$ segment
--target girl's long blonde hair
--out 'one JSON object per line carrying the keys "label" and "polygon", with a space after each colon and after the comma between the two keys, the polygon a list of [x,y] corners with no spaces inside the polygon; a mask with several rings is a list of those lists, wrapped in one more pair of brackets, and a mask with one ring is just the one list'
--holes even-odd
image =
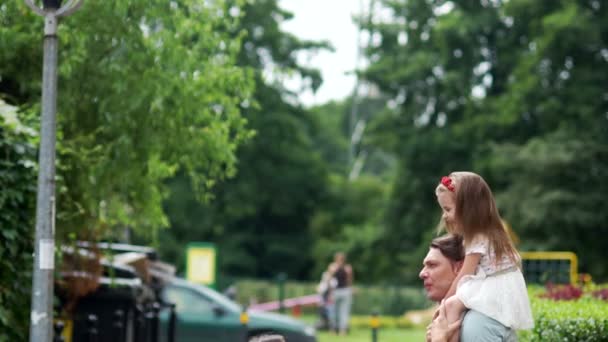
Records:
{"label": "girl's long blonde hair", "polygon": [[443,181],[436,187],[436,194],[438,195],[443,192],[449,192],[453,193],[455,201],[455,219],[459,222],[465,245],[469,245],[474,237],[481,234],[487,237],[497,262],[501,260],[503,256],[507,256],[515,263],[519,263],[519,255],[509,235],[504,226],[496,205],[491,189],[482,177],[472,172],[454,172],[449,175],[449,180]]}

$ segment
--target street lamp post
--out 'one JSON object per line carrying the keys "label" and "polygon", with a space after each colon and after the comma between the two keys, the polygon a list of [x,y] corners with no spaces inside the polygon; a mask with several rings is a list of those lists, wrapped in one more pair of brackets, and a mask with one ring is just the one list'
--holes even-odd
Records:
{"label": "street lamp post", "polygon": [[44,41],[42,105],[37,194],[36,211],[35,253],[33,269],[32,294],[30,322],[30,341],[52,342],[53,313],[52,309],[53,295],[55,201],[55,164],[57,81],[57,54],[58,48],[57,29],[58,19],[74,12],[82,4],[82,0],[69,0],[65,5],[61,7],[62,0],[42,0],[43,8],[38,7],[30,0],[25,0],[26,4],[36,13],[44,17]]}

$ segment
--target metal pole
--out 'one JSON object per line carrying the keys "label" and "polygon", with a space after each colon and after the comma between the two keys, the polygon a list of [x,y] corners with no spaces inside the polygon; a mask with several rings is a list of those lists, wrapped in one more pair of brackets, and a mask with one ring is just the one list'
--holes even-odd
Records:
{"label": "metal pole", "polygon": [[170,312],[169,321],[167,335],[167,341],[170,342],[175,342],[176,321],[177,319],[175,310],[176,306],[173,302],[169,304]]}
{"label": "metal pole", "polygon": [[41,135],[39,155],[39,168],[37,192],[36,213],[35,254],[33,272],[30,336],[30,342],[51,341],[52,337],[52,329],[53,313],[52,309],[53,295],[55,202],[55,157],[56,123],[57,71],[58,40],[56,35],[57,29],[57,19],[54,9],[45,13],[42,101],[41,130]]}
{"label": "metal pole", "polygon": [[246,342],[249,341],[249,331],[248,327],[249,319],[248,308],[245,306],[243,306],[242,309],[239,319],[242,327],[243,333],[243,338],[242,340]]}
{"label": "metal pole", "polygon": [[372,342],[377,342],[378,340],[378,329],[380,325],[378,314],[375,310],[372,314],[370,321],[370,324],[372,332]]}
{"label": "metal pole", "polygon": [[58,49],[57,26],[59,17],[71,14],[81,6],[83,0],[68,0],[67,4],[58,9],[62,0],[43,0],[43,8],[39,8],[30,0],[24,2],[36,13],[44,17],[44,38],[41,130],[40,134],[39,167],[37,186],[37,192],[35,232],[35,239],[34,246],[35,252],[33,270],[30,323],[30,342],[51,342],[53,334],[53,313],[52,309],[53,295],[55,206],[55,158],[56,124],[57,80],[57,63]]}
{"label": "metal pole", "polygon": [[287,274],[283,272],[280,272],[277,277],[278,288],[279,306],[279,312],[284,314],[285,310],[285,282],[287,278]]}

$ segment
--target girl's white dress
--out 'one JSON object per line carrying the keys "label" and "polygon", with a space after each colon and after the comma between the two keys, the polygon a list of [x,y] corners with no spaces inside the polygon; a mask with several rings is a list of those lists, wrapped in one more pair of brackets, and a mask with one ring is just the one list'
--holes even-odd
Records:
{"label": "girl's white dress", "polygon": [[512,329],[531,329],[534,325],[527,291],[523,275],[518,266],[505,255],[499,262],[495,262],[495,255],[489,245],[489,240],[484,236],[479,235],[465,249],[466,254],[480,253],[481,257],[475,275],[469,275],[462,277],[458,284],[456,295],[467,308],[475,310],[492,318]]}

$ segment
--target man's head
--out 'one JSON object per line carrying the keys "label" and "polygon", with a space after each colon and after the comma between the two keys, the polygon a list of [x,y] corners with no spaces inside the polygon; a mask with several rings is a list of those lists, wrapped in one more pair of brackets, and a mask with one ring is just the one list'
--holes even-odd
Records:
{"label": "man's head", "polygon": [[334,255],[334,262],[341,265],[345,263],[346,261],[346,257],[345,253],[341,252],[336,252]]}
{"label": "man's head", "polygon": [[441,301],[445,296],[462,265],[464,258],[464,249],[461,237],[454,235],[445,235],[432,240],[429,250],[423,262],[423,268],[418,276],[424,281],[424,285],[428,298],[434,301]]}

